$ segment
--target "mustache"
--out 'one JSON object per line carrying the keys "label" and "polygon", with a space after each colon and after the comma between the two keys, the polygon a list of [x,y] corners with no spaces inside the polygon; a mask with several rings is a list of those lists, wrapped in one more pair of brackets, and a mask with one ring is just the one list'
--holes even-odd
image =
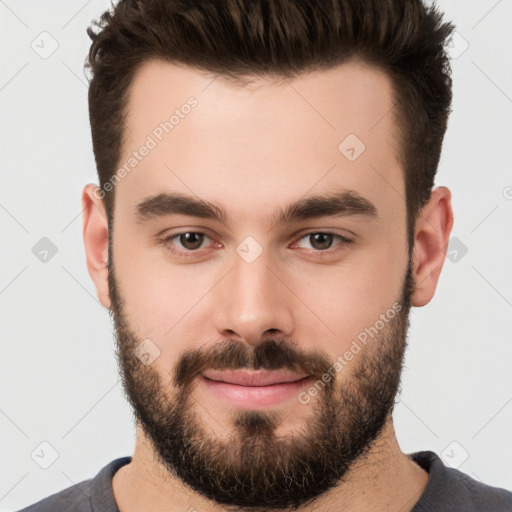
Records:
{"label": "mustache", "polygon": [[253,346],[239,341],[226,340],[205,349],[197,349],[184,352],[180,358],[175,368],[173,377],[175,385],[180,388],[186,387],[199,375],[208,370],[235,370],[248,369],[273,371],[280,370],[289,370],[304,373],[320,378],[331,366],[330,358],[326,353],[320,350],[301,350],[296,343],[276,340],[266,340]]}

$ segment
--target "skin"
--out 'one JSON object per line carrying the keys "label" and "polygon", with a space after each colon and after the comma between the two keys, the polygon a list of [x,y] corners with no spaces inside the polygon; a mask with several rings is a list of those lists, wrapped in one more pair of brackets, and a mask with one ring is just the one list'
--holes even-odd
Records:
{"label": "skin", "polygon": [[[151,366],[163,380],[170,375],[183,351],[213,346],[226,339],[237,340],[255,348],[269,328],[280,338],[292,338],[305,350],[324,352],[332,362],[347,350],[356,336],[388,310],[400,294],[409,259],[406,231],[405,180],[399,161],[400,140],[392,108],[392,84],[384,72],[356,60],[331,70],[311,73],[281,84],[258,77],[248,88],[181,66],[152,60],[140,68],[131,87],[122,164],[143,144],[149,134],[192,95],[199,103],[115,188],[114,235],[112,240],[117,282],[131,330],[141,339],[154,339],[161,353]],[[378,439],[363,461],[352,468],[340,484],[301,510],[332,511],[344,502],[346,511],[411,510],[426,486],[429,475],[406,456],[399,447],[390,414]],[[115,473],[112,489],[121,512],[183,510],[217,511],[225,508],[196,493],[168,473],[155,456],[153,446],[139,425],[133,461]],[[428,304],[434,295],[445,257],[453,220],[450,191],[445,187],[436,187],[416,223],[412,261],[415,286],[410,302],[417,308]],[[375,204],[379,217],[353,216],[310,220],[276,227],[271,218],[278,209],[307,195],[332,192],[341,188],[352,189]],[[88,269],[102,304],[111,309],[108,281],[108,226],[105,208],[92,183],[83,190],[83,230]],[[181,215],[136,222],[135,206],[147,196],[173,191],[196,196],[223,207],[231,218],[227,224]],[[203,388],[193,390],[202,424],[221,441],[233,429],[229,406],[214,401]],[[155,238],[160,232],[169,235],[190,231],[208,234],[196,257],[177,256]],[[276,436],[294,436],[301,421],[307,420],[313,409],[291,401],[281,406],[286,419],[276,428]],[[321,259],[307,234],[313,231],[355,236],[355,243],[346,245],[334,238],[340,250]],[[351,132],[364,142],[366,150],[351,163],[337,147]],[[247,236],[253,236],[264,252],[249,265],[235,251]],[[351,377],[350,371],[335,376],[338,386]],[[175,238],[175,248],[186,250]]]}

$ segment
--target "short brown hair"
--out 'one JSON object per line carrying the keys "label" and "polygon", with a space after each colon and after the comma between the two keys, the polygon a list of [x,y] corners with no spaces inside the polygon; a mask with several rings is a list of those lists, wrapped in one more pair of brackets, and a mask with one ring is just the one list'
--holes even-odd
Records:
{"label": "short brown hair", "polygon": [[[397,156],[405,172],[406,199],[409,247],[411,251],[416,218],[430,195],[438,165],[452,99],[451,72],[446,47],[454,27],[442,20],[442,15],[435,6],[426,7],[420,0],[121,0],[95,22],[97,33],[89,26],[88,33],[93,40],[86,65],[92,73],[89,91],[89,108],[93,147],[101,189],[116,172],[122,150],[126,102],[134,73],[147,60],[155,58],[187,65],[232,79],[242,86],[246,78],[264,75],[275,78],[293,78],[302,73],[331,68],[357,56],[387,72],[393,83],[396,122],[400,130],[402,151]],[[108,217],[112,220],[114,196],[113,190],[104,196]]]}

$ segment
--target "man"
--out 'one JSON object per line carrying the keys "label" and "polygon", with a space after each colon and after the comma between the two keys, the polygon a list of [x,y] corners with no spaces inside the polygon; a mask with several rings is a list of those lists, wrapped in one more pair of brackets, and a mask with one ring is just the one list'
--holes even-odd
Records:
{"label": "man", "polygon": [[423,307],[435,294],[453,222],[450,190],[433,186],[451,102],[450,72],[445,49],[453,29],[433,6],[428,9],[418,0],[391,2],[380,0],[357,1],[239,0],[182,2],[149,0],[122,1],[100,19],[89,55],[92,77],[89,93],[91,128],[100,184],[85,186],[83,230],[88,268],[102,303],[112,314],[124,387],[138,423],[135,454],[110,462],[97,476],[40,501],[25,511],[127,512],[280,510],[321,511],[506,511],[512,506],[511,492],[479,483],[459,471],[447,468],[433,451],[403,454],[394,433],[392,411],[399,388],[411,306]]}

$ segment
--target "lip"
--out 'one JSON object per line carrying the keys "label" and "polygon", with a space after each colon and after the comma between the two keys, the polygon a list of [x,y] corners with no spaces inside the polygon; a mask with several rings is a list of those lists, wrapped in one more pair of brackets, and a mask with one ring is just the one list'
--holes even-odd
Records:
{"label": "lip", "polygon": [[[293,398],[297,399],[299,394],[306,384],[308,384],[312,377],[308,375],[300,375],[289,372],[271,372],[253,371],[211,372],[203,373],[201,380],[207,393],[215,397],[223,402],[240,409],[262,409],[285,402]],[[213,380],[213,378],[221,379],[225,380]]]}
{"label": "lip", "polygon": [[300,375],[294,372],[278,371],[247,370],[225,371],[212,371],[204,372],[203,376],[208,379],[215,381],[242,386],[257,387],[274,385],[278,384],[296,382],[308,376],[304,374]]}

